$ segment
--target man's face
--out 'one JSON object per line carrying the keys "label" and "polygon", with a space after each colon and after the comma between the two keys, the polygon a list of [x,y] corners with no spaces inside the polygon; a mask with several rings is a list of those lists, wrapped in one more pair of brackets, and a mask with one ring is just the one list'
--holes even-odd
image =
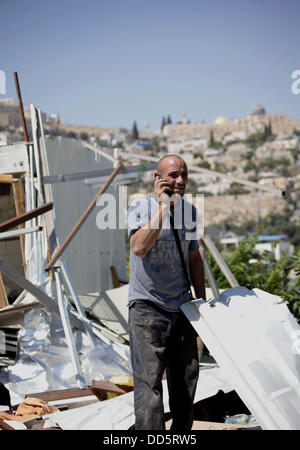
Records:
{"label": "man's face", "polygon": [[188,172],[187,167],[184,161],[180,158],[174,157],[165,158],[161,163],[158,171],[163,179],[169,181],[171,194],[178,194],[183,197],[188,179]]}

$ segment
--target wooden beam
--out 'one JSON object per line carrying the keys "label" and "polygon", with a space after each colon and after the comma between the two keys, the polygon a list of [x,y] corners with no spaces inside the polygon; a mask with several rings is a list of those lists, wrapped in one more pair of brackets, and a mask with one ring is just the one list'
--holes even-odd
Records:
{"label": "wooden beam", "polygon": [[29,394],[25,396],[28,397],[34,397],[42,400],[47,402],[51,401],[64,400],[74,398],[78,398],[93,395],[95,395],[90,388],[86,388],[82,389],[78,388],[70,388],[70,389],[51,391]]}
{"label": "wooden beam", "polygon": [[8,306],[9,306],[9,304],[5,288],[4,283],[3,281],[1,271],[0,273],[0,308],[2,308]]}
{"label": "wooden beam", "polygon": [[90,388],[92,392],[96,395],[99,400],[103,400],[107,399],[107,392],[113,393],[119,395],[124,394],[127,392],[113,383],[110,382],[106,380],[92,380],[92,384]]}
{"label": "wooden beam", "polygon": [[28,133],[26,123],[24,112],[23,104],[21,94],[19,83],[18,76],[17,72],[14,72],[14,76],[15,84],[16,89],[18,98],[19,108],[21,119],[24,134],[25,142],[27,142],[28,144],[29,140]]}
{"label": "wooden beam", "polygon": [[45,204],[27,212],[21,215],[11,219],[1,224],[0,225],[0,232],[3,232],[15,227],[21,224],[50,210],[52,210],[53,206],[53,202],[50,202]]}
{"label": "wooden beam", "polygon": [[13,183],[13,179],[14,180],[12,175],[8,174],[0,174],[0,183],[5,183],[9,184]]}
{"label": "wooden beam", "polygon": [[110,268],[113,282],[114,288],[116,288],[120,287],[120,283],[117,272],[114,266],[111,266]]}
{"label": "wooden beam", "polygon": [[[16,429],[12,427],[4,421],[5,420],[0,419],[0,429],[3,430],[14,430]],[[12,414],[12,418],[13,420],[13,416]]]}
{"label": "wooden beam", "polygon": [[69,389],[52,391],[37,393],[26,395],[26,397],[33,397],[38,398],[47,402],[51,401],[64,400],[74,398],[78,398],[87,396],[94,395],[101,401],[107,398],[107,392],[114,393],[119,395],[127,393],[122,389],[113,383],[106,380],[92,380],[92,385],[84,389],[74,388]]}
{"label": "wooden beam", "polygon": [[[16,212],[16,216],[18,217],[22,216],[25,212],[23,190],[22,183],[23,182],[19,179],[13,181],[13,192]],[[25,237],[24,235],[20,235],[19,240],[20,238],[20,243],[24,273],[26,273],[25,247]],[[17,227],[20,229],[24,228],[26,224],[22,223]]]}

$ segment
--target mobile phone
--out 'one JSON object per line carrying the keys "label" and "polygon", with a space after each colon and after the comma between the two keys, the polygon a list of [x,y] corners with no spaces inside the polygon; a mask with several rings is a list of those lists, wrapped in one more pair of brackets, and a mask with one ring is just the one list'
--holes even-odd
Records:
{"label": "mobile phone", "polygon": [[[169,197],[172,196],[172,192],[170,190],[167,190],[163,192],[166,193]],[[162,178],[159,174],[158,177],[159,179],[163,179]]]}

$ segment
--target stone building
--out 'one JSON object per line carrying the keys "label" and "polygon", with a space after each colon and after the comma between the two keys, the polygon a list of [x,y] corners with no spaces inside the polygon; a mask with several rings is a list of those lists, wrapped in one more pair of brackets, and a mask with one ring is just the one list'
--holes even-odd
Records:
{"label": "stone building", "polygon": [[245,138],[254,133],[264,130],[265,126],[271,125],[273,133],[278,134],[289,134],[293,133],[294,129],[300,131],[300,120],[293,120],[282,114],[266,114],[264,107],[260,105],[256,105],[251,114],[244,118],[236,119],[229,121],[226,117],[222,116],[218,117],[212,124],[194,123],[168,124],[163,128],[163,136],[168,137],[173,137],[181,135],[189,136],[194,135],[201,135],[209,139],[212,131],[215,140],[222,140],[226,135],[235,134],[237,136],[241,133]]}

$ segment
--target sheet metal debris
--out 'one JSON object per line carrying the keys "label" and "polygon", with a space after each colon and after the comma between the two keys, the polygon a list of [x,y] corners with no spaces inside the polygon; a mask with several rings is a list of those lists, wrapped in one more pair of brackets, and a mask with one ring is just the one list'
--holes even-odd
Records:
{"label": "sheet metal debris", "polygon": [[263,429],[269,430],[288,429],[300,429],[300,354],[295,348],[295,340],[300,334],[300,327],[281,298],[258,289],[249,290],[243,286],[225,290],[218,299],[207,302],[196,300],[182,306],[182,309],[228,378],[232,383],[236,391],[257,420]]}

